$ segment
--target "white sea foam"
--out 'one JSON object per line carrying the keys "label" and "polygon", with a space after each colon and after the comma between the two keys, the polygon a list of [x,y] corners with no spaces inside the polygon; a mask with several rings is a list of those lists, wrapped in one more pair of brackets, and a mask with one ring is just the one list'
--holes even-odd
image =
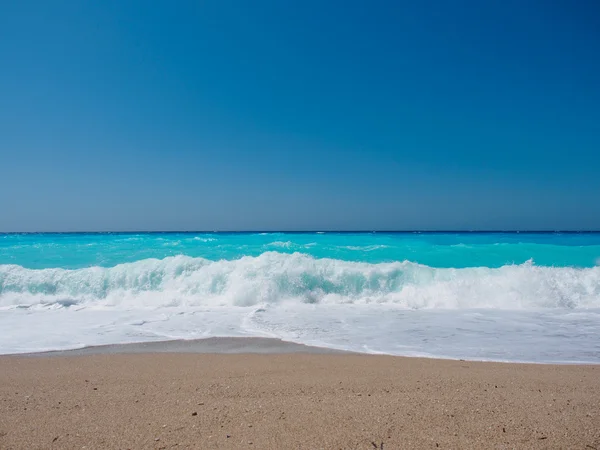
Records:
{"label": "white sea foam", "polygon": [[267,245],[272,247],[287,248],[291,248],[294,244],[290,241],[276,241],[268,244]]}
{"label": "white sea foam", "polygon": [[148,259],[109,268],[94,267],[76,270],[56,269],[33,270],[14,265],[0,265],[0,307],[27,307],[38,304],[78,305],[82,307],[100,306],[117,308],[193,305],[197,306],[216,305],[243,306],[280,303],[286,301],[315,304],[392,304],[409,309],[456,309],[479,308],[508,309],[563,308],[600,308],[600,267],[578,269],[568,268],[539,267],[530,262],[498,268],[472,268],[454,269],[434,268],[409,262],[401,262],[374,264],[327,259],[318,259],[298,253],[290,254],[267,252],[257,257],[244,257],[240,259],[215,261],[184,256],[169,257],[161,260]]}
{"label": "white sea foam", "polygon": [[143,260],[108,268],[96,267],[75,270],[55,269],[32,270],[16,265],[0,265],[0,354],[139,341],[216,336],[271,336],[297,342],[365,352],[481,359],[557,362],[600,362],[600,267],[576,269],[537,266],[531,263],[493,268],[442,269],[406,262],[374,264],[328,259],[316,259],[307,255],[268,252],[256,257],[217,261],[182,256]]}
{"label": "white sea foam", "polygon": [[341,248],[358,251],[371,251],[388,248],[390,247],[387,245],[369,245],[367,246],[344,246]]}

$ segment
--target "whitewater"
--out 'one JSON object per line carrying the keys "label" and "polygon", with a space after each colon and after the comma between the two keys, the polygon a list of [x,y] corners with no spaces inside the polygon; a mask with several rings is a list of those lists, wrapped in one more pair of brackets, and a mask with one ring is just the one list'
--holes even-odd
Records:
{"label": "whitewater", "polygon": [[486,360],[555,363],[599,363],[600,355],[600,234],[591,233],[142,233],[68,234],[0,234],[0,354],[69,349],[95,345],[226,336],[272,337],[298,343],[366,353]]}

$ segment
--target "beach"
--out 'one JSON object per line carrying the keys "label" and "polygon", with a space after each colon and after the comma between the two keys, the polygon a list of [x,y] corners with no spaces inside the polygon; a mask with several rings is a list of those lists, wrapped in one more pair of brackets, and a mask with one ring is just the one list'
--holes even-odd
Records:
{"label": "beach", "polygon": [[0,354],[17,354],[82,347],[178,339],[190,340],[222,336],[277,338],[307,345],[357,352],[400,356],[544,363],[597,364],[600,358],[600,267],[596,263],[600,250],[600,233],[310,233],[209,233],[80,233],[0,234]]}
{"label": "beach", "polygon": [[600,449],[600,58],[600,2],[436,1],[432,2],[68,1],[0,2],[0,100],[0,450],[65,449],[381,450],[404,449]]}
{"label": "beach", "polygon": [[66,448],[146,448],[301,449],[500,448],[600,448],[600,368],[595,365],[557,365],[501,363],[429,359],[340,353],[263,339],[216,339],[186,343],[155,343],[144,346],[108,346],[70,352],[0,357],[0,449]]}

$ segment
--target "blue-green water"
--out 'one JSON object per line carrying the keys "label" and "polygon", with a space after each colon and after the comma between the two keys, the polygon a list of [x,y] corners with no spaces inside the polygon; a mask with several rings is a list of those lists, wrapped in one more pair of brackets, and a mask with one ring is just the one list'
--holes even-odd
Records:
{"label": "blue-green water", "polygon": [[215,336],[272,336],[303,343],[368,352],[517,361],[594,362],[600,361],[600,233],[140,233],[108,234],[0,234],[0,354],[134,341]]}
{"label": "blue-green water", "polygon": [[169,256],[184,255],[214,260],[227,259],[238,259],[244,256],[258,256],[267,251],[275,251],[288,254],[298,252],[318,258],[326,258],[373,263],[409,261],[433,267],[499,267],[510,264],[521,264],[531,260],[537,265],[548,266],[595,267],[600,261],[600,233],[388,233],[255,233],[190,233],[106,234],[0,234],[0,264],[16,264],[33,269],[60,267],[72,269],[94,266],[108,267],[149,258],[161,259]]}

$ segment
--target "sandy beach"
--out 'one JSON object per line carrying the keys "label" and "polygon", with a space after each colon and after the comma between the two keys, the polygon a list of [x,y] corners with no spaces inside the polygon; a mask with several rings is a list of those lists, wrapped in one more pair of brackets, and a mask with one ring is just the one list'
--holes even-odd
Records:
{"label": "sandy beach", "polygon": [[[329,353],[314,353],[315,349],[283,345],[280,341],[251,340],[251,346],[239,345],[243,340],[216,340],[200,349],[187,344],[187,353],[175,344],[153,344],[141,348],[120,346],[58,354],[0,356],[0,449],[66,448],[165,449],[176,448],[273,449],[526,448],[567,448],[600,449],[600,366],[510,364]],[[194,353],[212,350],[219,353]]]}

